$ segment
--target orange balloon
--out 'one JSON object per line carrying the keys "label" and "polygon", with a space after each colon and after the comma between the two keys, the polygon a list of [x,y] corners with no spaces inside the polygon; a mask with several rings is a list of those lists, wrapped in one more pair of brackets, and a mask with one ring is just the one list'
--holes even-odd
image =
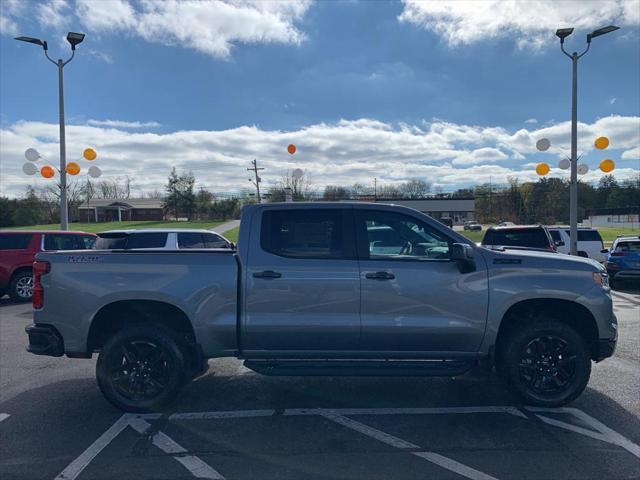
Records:
{"label": "orange balloon", "polygon": [[92,161],[96,159],[97,155],[96,151],[95,150],[91,148],[88,148],[83,151],[83,157],[87,160]]}
{"label": "orange balloon", "polygon": [[293,154],[296,152],[296,146],[293,144],[289,144],[287,148],[288,153]]}
{"label": "orange balloon", "polygon": [[77,175],[80,171],[81,169],[78,163],[74,162],[71,162],[66,165],[66,170],[67,174],[72,175]]}
{"label": "orange balloon", "polygon": [[40,170],[41,176],[45,178],[52,178],[55,174],[55,170],[50,166],[43,166]]}
{"label": "orange balloon", "polygon": [[598,137],[595,141],[594,144],[597,149],[606,149],[609,145],[609,140],[607,137],[601,136],[602,137]]}
{"label": "orange balloon", "polygon": [[605,159],[600,162],[599,166],[600,170],[606,173],[608,173],[612,172],[615,168],[615,163],[613,160],[609,159]]}
{"label": "orange balloon", "polygon": [[545,176],[549,173],[550,169],[549,165],[543,162],[536,164],[536,173],[541,176]]}

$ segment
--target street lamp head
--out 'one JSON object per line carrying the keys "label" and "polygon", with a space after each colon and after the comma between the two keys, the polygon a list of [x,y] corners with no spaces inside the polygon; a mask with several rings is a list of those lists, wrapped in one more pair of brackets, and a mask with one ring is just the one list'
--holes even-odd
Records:
{"label": "street lamp head", "polygon": [[76,45],[80,44],[84,39],[86,34],[73,32],[68,32],[67,39],[67,40],[71,45],[72,50],[75,50]]}
{"label": "street lamp head", "polygon": [[619,27],[611,25],[595,30],[589,34],[587,36],[587,42],[590,43],[592,38],[594,38],[614,31],[619,29]]}
{"label": "street lamp head", "polygon": [[564,28],[560,29],[557,29],[556,34],[560,39],[561,43],[564,43],[564,39],[573,33],[574,29],[575,28]]}
{"label": "street lamp head", "polygon": [[15,37],[15,40],[21,41],[34,44],[37,45],[42,46],[45,51],[49,49],[48,48],[47,42],[34,37],[22,36],[18,36],[20,37]]}

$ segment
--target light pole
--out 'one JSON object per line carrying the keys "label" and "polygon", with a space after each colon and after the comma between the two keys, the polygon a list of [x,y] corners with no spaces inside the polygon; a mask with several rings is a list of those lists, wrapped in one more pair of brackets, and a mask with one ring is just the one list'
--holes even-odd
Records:
{"label": "light pole", "polygon": [[60,226],[61,230],[68,230],[68,213],[66,171],[66,146],[65,131],[64,108],[63,67],[74,58],[76,45],[80,44],[84,40],[85,34],[72,32],[69,32],[66,38],[71,45],[72,53],[71,57],[64,62],[62,59],[54,60],[48,55],[48,47],[47,42],[33,37],[22,36],[14,38],[17,40],[42,46],[46,57],[52,63],[57,66],[58,70],[59,94],[59,121],[60,143],[60,174],[61,178],[60,183]]}
{"label": "light pole", "polygon": [[577,255],[577,198],[578,194],[577,183],[578,168],[577,163],[578,159],[577,154],[577,72],[578,60],[587,53],[590,47],[591,41],[594,38],[619,29],[620,28],[612,25],[594,31],[587,35],[587,47],[580,55],[576,52],[569,54],[564,48],[564,42],[565,38],[572,34],[575,29],[569,28],[557,29],[556,34],[560,40],[561,51],[572,61],[572,106],[571,129],[571,149],[570,166],[571,170],[570,181],[570,255]]}

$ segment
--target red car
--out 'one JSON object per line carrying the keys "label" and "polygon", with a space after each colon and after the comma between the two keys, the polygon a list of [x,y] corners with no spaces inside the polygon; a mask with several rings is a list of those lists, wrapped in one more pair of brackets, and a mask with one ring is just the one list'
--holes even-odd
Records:
{"label": "red car", "polygon": [[0,231],[0,298],[7,292],[14,302],[22,302],[31,301],[33,284],[32,279],[32,265],[38,252],[53,250],[70,250],[91,249],[96,239],[96,235],[84,232],[52,231]]}

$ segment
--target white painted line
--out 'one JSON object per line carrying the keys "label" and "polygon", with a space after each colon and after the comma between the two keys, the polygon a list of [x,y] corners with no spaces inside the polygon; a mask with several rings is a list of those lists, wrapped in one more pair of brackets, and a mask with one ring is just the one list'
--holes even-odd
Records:
{"label": "white painted line", "polygon": [[[329,413],[323,413],[322,416],[335,422],[371,437],[393,447],[405,450],[411,449],[413,450],[421,448],[414,444],[359,422],[346,417]],[[496,478],[467,466],[463,464],[433,452],[421,451],[423,452],[409,452],[443,468],[449,470],[473,480],[497,480]]]}
{"label": "white painted line", "polygon": [[[194,477],[215,480],[224,480],[224,477],[218,472],[203,461],[199,457],[192,455],[184,455],[189,452],[165,434],[161,432],[157,432],[152,438],[153,444],[168,454],[172,455],[174,459],[183,465]],[[128,423],[139,433],[144,434],[151,425],[146,421],[141,418],[131,417]]]}
{"label": "white painted line", "polygon": [[536,414],[537,417],[545,423],[577,433],[599,440],[609,443],[612,443],[609,438],[601,433],[596,432],[574,425],[570,424],[551,418],[542,415]]}
{"label": "white painted line", "polygon": [[456,461],[433,452],[428,452],[413,452],[413,455],[423,458],[441,467],[473,480],[498,480],[492,476],[479,471]]}
{"label": "white painted line", "polygon": [[615,297],[629,301],[635,304],[640,304],[640,297],[635,295],[627,294],[615,291],[611,291],[612,295]]}
{"label": "white painted line", "polygon": [[419,408],[353,408],[331,409],[289,409],[285,410],[284,415],[320,415],[324,413],[353,416],[354,415],[405,415],[442,414],[462,414],[485,413],[506,413],[523,418],[528,418],[518,408],[509,406],[483,406],[481,407],[441,407]]}
{"label": "white painted line", "polygon": [[[625,449],[640,459],[640,446],[625,437],[579,409],[570,407],[553,408],[537,407],[525,407],[528,411],[547,413],[564,413],[571,414],[597,430],[604,438],[597,437],[597,433],[584,429],[580,427],[571,425],[570,430],[617,445]],[[553,423],[546,421],[546,423],[550,423],[563,428],[567,428],[564,423],[551,419]],[[557,425],[559,423],[564,425]]]}
{"label": "white painted line", "polygon": [[171,420],[191,420],[214,419],[237,418],[269,417],[275,415],[275,410],[272,409],[268,410],[254,410],[232,411],[208,412],[178,413],[171,414],[169,418]]}
{"label": "white painted line", "polygon": [[329,413],[324,413],[322,416],[339,424],[373,438],[396,448],[403,449],[418,449],[421,447],[381,431],[357,421],[350,419],[346,417]]}
{"label": "white painted line", "polygon": [[74,480],[99,453],[116,437],[127,427],[128,423],[127,414],[122,416],[107,430],[96,440],[78,457],[67,466],[56,478],[56,480]]}
{"label": "white painted line", "polygon": [[10,416],[10,414],[4,413],[0,413],[0,422],[6,419]]}

